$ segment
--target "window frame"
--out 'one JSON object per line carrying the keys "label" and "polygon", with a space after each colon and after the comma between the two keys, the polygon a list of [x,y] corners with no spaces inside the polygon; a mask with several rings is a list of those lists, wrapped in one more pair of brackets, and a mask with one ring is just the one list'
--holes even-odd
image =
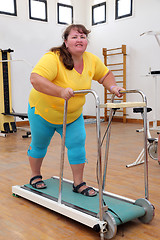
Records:
{"label": "window frame", "polygon": [[13,0],[14,9],[14,13],[2,11],[0,9],[0,14],[3,14],[13,16],[17,16],[17,4],[16,0]]}
{"label": "window frame", "polygon": [[[92,6],[92,26],[98,25],[99,24],[106,23],[106,2],[103,2]],[[104,6],[105,13],[104,20],[97,22],[94,21],[94,10],[99,7],[102,7],[100,6]]]}
{"label": "window frame", "polygon": [[115,20],[121,19],[124,18],[129,17],[133,15],[133,0],[130,0],[131,6],[130,12],[127,14],[123,14],[125,15],[118,16],[118,1],[121,1],[119,0],[115,0]]}
{"label": "window frame", "polygon": [[[48,22],[48,18],[47,5],[47,0],[29,0],[29,19],[35,20],[39,21]],[[31,1],[43,2],[45,5],[45,19],[34,17],[31,16]]]}
{"label": "window frame", "polygon": [[70,23],[65,22],[61,22],[60,19],[59,15],[60,17],[59,12],[60,14],[59,10],[59,7],[66,7],[71,9],[71,24],[73,24],[73,6],[71,5],[61,3],[57,3],[57,24],[67,25]]}

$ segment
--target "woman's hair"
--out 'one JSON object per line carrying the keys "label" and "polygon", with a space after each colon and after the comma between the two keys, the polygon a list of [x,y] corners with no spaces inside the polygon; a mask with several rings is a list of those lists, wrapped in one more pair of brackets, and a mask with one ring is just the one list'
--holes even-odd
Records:
{"label": "woman's hair", "polygon": [[[54,47],[50,49],[50,51],[55,52],[59,52],[60,54],[60,58],[63,63],[67,69],[72,70],[74,67],[74,63],[72,57],[72,56],[66,47],[65,42],[63,41],[63,44],[59,47]],[[88,38],[88,33],[89,35],[90,31],[86,29],[84,25],[78,24],[73,24],[69,26],[68,26],[64,32],[62,36],[63,40],[65,40],[67,40],[71,30],[74,29],[75,29],[80,33],[84,33]]]}

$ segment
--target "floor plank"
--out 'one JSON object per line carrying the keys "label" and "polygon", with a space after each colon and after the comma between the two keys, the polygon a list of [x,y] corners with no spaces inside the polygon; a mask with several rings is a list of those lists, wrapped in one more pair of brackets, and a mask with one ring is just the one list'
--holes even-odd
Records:
{"label": "floor plank", "polygon": [[[96,240],[100,239],[99,235],[89,228],[83,225],[26,200],[22,198],[17,198],[12,196],[11,187],[17,185],[28,183],[30,176],[30,171],[28,162],[27,151],[31,138],[23,139],[22,136],[25,133],[18,129],[17,133],[8,134],[6,138],[0,137],[0,150],[1,154],[0,161],[1,187],[0,208],[1,212],[0,217],[0,240],[8,239],[17,240],[60,240],[58,239],[73,240]],[[113,123],[111,137],[109,159],[107,173],[105,190],[134,199],[144,197],[144,164],[130,168],[126,168],[126,165],[135,161],[143,147],[143,133],[137,133],[136,129],[142,127],[138,124],[128,123],[127,124],[119,123]],[[155,240],[159,239],[160,233],[160,203],[159,205],[160,193],[159,189],[160,183],[160,167],[157,162],[149,158],[149,191],[150,201],[155,207],[155,216],[152,222],[146,225],[136,220],[123,225],[118,228],[117,234],[114,240],[136,240]],[[86,164],[85,173],[85,181],[92,186],[97,187],[96,176],[96,161],[97,152],[95,124],[86,124],[87,139],[86,144],[88,164]],[[49,147],[47,155],[43,164],[42,173],[45,179],[55,175],[59,176],[59,168],[61,145],[60,136],[56,133]],[[65,155],[65,163],[64,178],[72,180],[70,168],[67,159]],[[102,123],[102,137],[106,127],[106,123]],[[152,135],[156,137],[156,131],[151,131]],[[104,154],[105,143],[102,148]]]}

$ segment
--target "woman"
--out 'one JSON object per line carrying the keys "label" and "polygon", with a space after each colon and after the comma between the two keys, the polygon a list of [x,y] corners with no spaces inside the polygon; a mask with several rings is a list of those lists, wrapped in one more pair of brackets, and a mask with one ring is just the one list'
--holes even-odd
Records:
{"label": "woman", "polygon": [[56,130],[62,137],[62,130],[64,106],[64,101],[68,100],[67,126],[66,129],[66,143],[68,158],[71,168],[73,176],[73,191],[88,196],[94,196],[98,193],[92,188],[87,186],[83,179],[84,166],[86,161],[85,142],[86,135],[82,113],[82,109],[85,102],[85,96],[82,94],[74,95],[74,90],[90,89],[92,79],[96,80],[111,92],[120,97],[119,91],[124,89],[117,87],[112,72],[102,63],[100,59],[92,54],[85,51],[88,43],[88,34],[91,32],[82,25],[78,24],[68,26],[63,35],[63,44],[59,47],[50,49],[50,51],[43,56],[33,70],[30,78],[33,88],[30,93],[29,102],[28,114],[31,130],[32,140],[28,152],[29,159],[31,170],[31,175],[30,184],[35,188],[41,189],[47,187],[45,183],[42,181],[41,170],[42,161],[45,156],[47,148]]}

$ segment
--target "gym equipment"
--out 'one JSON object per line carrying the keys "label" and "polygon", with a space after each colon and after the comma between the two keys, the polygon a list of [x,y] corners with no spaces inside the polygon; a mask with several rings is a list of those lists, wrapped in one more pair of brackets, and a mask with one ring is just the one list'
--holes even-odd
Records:
{"label": "gym equipment", "polygon": [[158,160],[157,152],[158,148],[158,138],[151,138],[153,139],[148,139],[149,143],[150,143],[148,149],[149,156],[154,160]]}
{"label": "gym equipment", "polygon": [[[13,111],[12,109],[12,105],[11,86],[11,81],[10,66],[10,62],[13,61],[23,61],[27,62],[24,60],[11,60],[11,56],[10,53],[13,52],[14,52],[14,50],[8,49],[4,50],[0,49],[0,75],[2,80],[3,80],[1,85],[0,86],[0,93],[2,97],[0,104],[0,136],[6,137],[6,133],[10,133],[18,131],[17,130],[16,123],[14,118],[17,117],[21,118],[23,120],[27,118],[29,118],[28,117],[27,113],[18,113]],[[21,137],[25,138],[31,135],[30,134],[29,130],[25,135]]]}
{"label": "gym equipment", "polygon": [[[158,138],[149,138],[148,141],[149,142],[148,151],[149,155],[152,159],[157,161],[158,159]],[[160,134],[160,132],[157,132],[157,134]],[[160,162],[158,161],[159,166],[160,164]]]}
{"label": "gym equipment", "polygon": [[159,70],[157,71],[150,71],[150,72],[149,76],[153,76],[152,77],[154,81],[154,110],[153,121],[153,125],[152,129],[155,130],[159,130],[158,121],[158,114],[157,116],[158,110],[158,104],[159,102],[158,98],[159,94],[158,91],[159,87],[158,89],[158,80],[160,76],[160,72]]}
{"label": "gym equipment", "polygon": [[[144,147],[142,150],[135,161],[133,163],[126,165],[127,168],[139,165],[144,163]],[[141,107],[135,107],[137,108],[133,108],[133,113],[141,113],[142,118],[144,121],[144,117],[143,110],[145,110]],[[151,135],[149,129],[149,123],[147,120],[147,139],[151,139]],[[152,111],[152,108],[147,107],[147,113]],[[144,127],[143,129],[137,130],[135,131],[139,132],[143,132],[144,131]],[[147,142],[147,150],[149,146],[149,142]]]}
{"label": "gym equipment", "polygon": [[[158,160],[157,153],[158,142],[158,138],[152,138],[150,132],[149,127],[149,123],[147,120],[147,141],[148,139],[147,146],[148,152],[150,157],[155,160]],[[125,166],[129,168],[130,167],[136,166],[144,163],[144,148],[143,148],[136,160],[132,163]],[[141,113],[142,119],[144,118],[143,115],[143,108],[141,107],[139,108],[133,108],[133,112],[136,113]],[[152,110],[152,108],[147,107],[147,112],[151,112]],[[141,132],[145,129],[140,129],[142,130],[136,130],[137,132]],[[158,132],[157,133],[158,135]]]}
{"label": "gym equipment", "polygon": [[[158,121],[157,117],[158,107],[158,95],[159,97],[158,88],[159,90],[158,86],[157,79],[160,75],[160,70],[152,70],[152,72],[150,67],[149,70],[149,74],[145,75],[148,76],[152,76],[155,82],[154,87],[154,95],[155,99],[154,100],[154,105],[156,106],[154,106],[153,127],[152,129],[155,130],[159,130],[158,127],[157,123]],[[160,48],[160,40],[159,38],[160,32],[158,31],[149,30],[149,31],[144,32],[139,35],[141,36],[146,35],[150,35],[154,36]]]}
{"label": "gym equipment", "polygon": [[[13,116],[8,116],[7,113],[10,113],[12,110],[12,106],[11,89],[11,85],[10,66],[10,62],[7,61],[10,60],[10,53],[14,51],[10,49],[4,50],[0,49],[0,74],[2,81],[2,82],[0,86],[0,93],[1,97],[0,106],[0,129],[1,133],[16,132],[16,127]],[[3,113],[6,113],[6,115],[3,115]]]}
{"label": "gym equipment", "polygon": [[[142,97],[143,102],[130,102],[114,103],[114,99],[115,95],[112,96],[111,103],[101,104],[98,96],[96,92],[92,90],[82,90],[80,91],[75,91],[75,94],[90,93],[94,96],[96,108],[96,122],[97,144],[97,173],[98,189],[96,189],[98,193],[96,197],[87,197],[81,194],[74,193],[72,190],[72,186],[73,182],[63,178],[64,159],[65,149],[65,138],[66,130],[67,110],[68,102],[65,100],[64,112],[63,133],[61,151],[60,172],[59,177],[55,176],[44,181],[47,185],[47,189],[35,189],[29,184],[18,186],[12,186],[12,192],[14,196],[19,196],[66,216],[85,225],[94,229],[95,231],[100,233],[101,240],[113,238],[116,234],[118,226],[134,219],[138,219],[144,223],[148,223],[154,218],[154,206],[149,202],[148,187],[148,171],[147,138],[147,101],[145,96],[141,91],[135,90],[127,90],[120,93],[124,94],[129,93],[139,93]],[[135,200],[104,191],[107,168],[109,144],[111,129],[111,122],[116,109],[125,107],[143,107],[144,111],[144,137],[145,161],[144,168],[145,190],[145,197]],[[100,108],[109,108],[110,112],[106,137],[106,150],[103,170],[102,168],[101,145],[102,147],[100,124]]]}

